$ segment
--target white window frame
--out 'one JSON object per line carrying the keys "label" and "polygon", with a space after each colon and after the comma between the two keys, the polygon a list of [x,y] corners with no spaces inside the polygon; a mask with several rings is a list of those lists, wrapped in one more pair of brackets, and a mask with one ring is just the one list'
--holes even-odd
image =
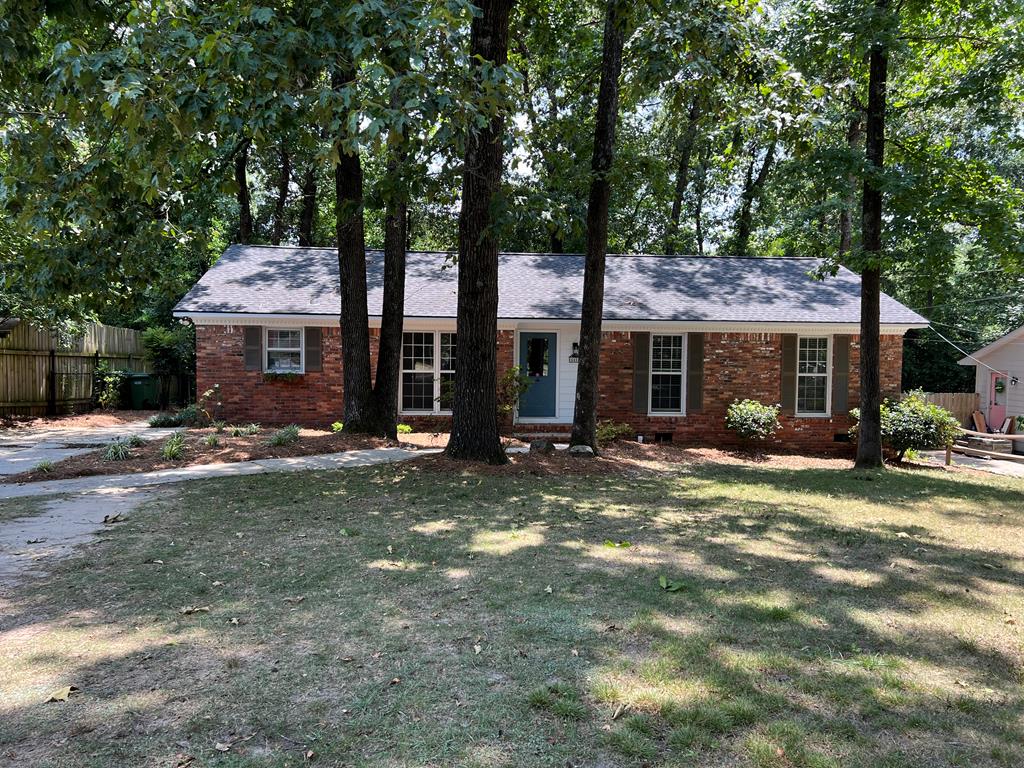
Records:
{"label": "white window frame", "polygon": [[[451,409],[442,409],[440,405],[441,389],[441,373],[453,373],[455,371],[441,368],[441,338],[443,334],[453,335],[457,333],[453,330],[416,330],[403,330],[402,340],[398,399],[399,413],[411,415],[451,415]],[[433,385],[432,409],[412,409],[408,410],[403,407],[404,397],[404,374],[409,373],[428,373],[424,370],[418,371],[404,369],[404,335],[408,333],[433,334],[433,365],[431,370]],[[458,343],[456,339],[456,351]]]}
{"label": "white window frame", "polygon": [[[677,417],[686,415],[687,383],[687,366],[688,342],[687,333],[651,332],[648,353],[648,416]],[[678,375],[680,379],[680,410],[667,410],[661,409],[655,410],[653,406],[653,379],[655,375]],[[653,365],[654,341],[655,337],[677,337],[681,339],[681,356],[679,372],[655,371]]]}
{"label": "white window frame", "polygon": [[[290,374],[301,375],[305,373],[305,329],[301,327],[268,327],[263,327],[263,372],[278,375],[285,375]],[[298,333],[299,337],[300,369],[296,371],[284,371],[270,370],[269,365],[269,354],[271,351],[290,352],[295,352],[294,348],[275,347],[271,348],[269,344],[269,335],[270,331],[280,332],[284,331],[291,332],[293,331]]]}
{"label": "white window frame", "polygon": [[[831,406],[833,362],[832,358],[833,352],[833,337],[829,335],[806,334],[797,336],[797,349],[794,403],[795,416],[806,418],[831,418]],[[799,410],[799,391],[801,377],[820,377],[824,374],[816,373],[800,373],[800,342],[805,339],[822,339],[826,340],[825,391],[825,410],[821,412],[807,412]]]}

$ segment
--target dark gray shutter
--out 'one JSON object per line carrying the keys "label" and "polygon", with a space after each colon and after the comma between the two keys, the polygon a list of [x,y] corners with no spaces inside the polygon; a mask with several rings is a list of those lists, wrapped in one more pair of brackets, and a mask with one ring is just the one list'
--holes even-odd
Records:
{"label": "dark gray shutter", "polygon": [[846,335],[838,335],[833,337],[833,345],[832,398],[832,413],[836,415],[846,415],[849,410],[850,336]]}
{"label": "dark gray shutter", "polygon": [[690,332],[687,337],[686,386],[686,412],[699,412],[703,407],[704,353],[704,333]]}
{"label": "dark gray shutter", "polygon": [[633,341],[633,408],[636,413],[648,414],[650,373],[649,369],[650,353],[650,332],[632,332],[631,336]]}
{"label": "dark gray shutter", "polygon": [[796,334],[782,334],[781,382],[781,398],[780,402],[784,413],[791,414],[795,413],[796,407],[797,352],[798,344]]}
{"label": "dark gray shutter", "polygon": [[244,361],[246,370],[261,370],[263,366],[263,354],[262,343],[263,335],[261,326],[246,326],[244,330]]}
{"label": "dark gray shutter", "polygon": [[322,329],[319,327],[305,327],[305,371],[310,372],[318,372],[323,370],[322,365]]}

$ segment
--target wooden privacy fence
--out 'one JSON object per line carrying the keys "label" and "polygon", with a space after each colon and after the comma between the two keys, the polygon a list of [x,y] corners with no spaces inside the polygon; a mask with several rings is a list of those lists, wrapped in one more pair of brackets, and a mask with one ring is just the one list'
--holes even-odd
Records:
{"label": "wooden privacy fence", "polygon": [[975,393],[959,392],[955,393],[926,393],[927,401],[944,408],[954,414],[963,426],[974,426],[971,417],[974,411],[979,409],[979,395]]}
{"label": "wooden privacy fence", "polygon": [[141,333],[136,330],[93,323],[88,324],[84,335],[62,349],[52,333],[22,322],[17,325],[6,339],[0,339],[0,416],[56,414],[88,406],[93,400],[94,370],[99,361],[106,361],[113,370],[150,371],[144,360]]}

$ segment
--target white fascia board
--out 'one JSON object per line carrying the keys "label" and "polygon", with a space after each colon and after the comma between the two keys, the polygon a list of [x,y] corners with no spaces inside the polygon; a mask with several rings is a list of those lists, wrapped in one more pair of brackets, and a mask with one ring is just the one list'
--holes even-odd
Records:
{"label": "white fascia board", "polygon": [[[627,331],[649,331],[680,332],[685,331],[731,333],[791,333],[824,335],[841,334],[858,334],[860,329],[857,323],[724,322],[704,321],[653,321],[608,319],[602,322],[602,330]],[[339,315],[288,314],[272,313],[268,314],[200,312],[174,312],[175,317],[188,319],[197,324],[224,325],[278,325],[336,327],[340,325]],[[501,330],[560,328],[579,328],[579,320],[530,318],[515,319],[499,318],[496,326]],[[406,317],[402,327],[411,330],[455,330],[457,319],[449,317]],[[912,324],[882,324],[880,328],[882,335],[901,335],[912,329],[928,327],[926,323]],[[380,316],[369,316],[369,326],[376,328],[381,326]]]}

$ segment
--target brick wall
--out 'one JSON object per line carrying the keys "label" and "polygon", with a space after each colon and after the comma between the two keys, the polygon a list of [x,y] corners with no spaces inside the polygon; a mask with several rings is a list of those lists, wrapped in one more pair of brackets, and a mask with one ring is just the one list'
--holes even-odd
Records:
{"label": "brick wall", "polygon": [[234,423],[255,422],[266,424],[286,424],[327,425],[342,418],[343,409],[342,364],[339,328],[322,328],[323,372],[308,372],[295,381],[264,380],[262,371],[246,371],[244,364],[244,326],[196,324],[196,352],[197,392],[201,393],[219,384],[221,408],[214,416]]}
{"label": "brick wall", "polygon": [[[769,333],[705,333],[703,408],[684,417],[650,416],[633,412],[633,340],[630,332],[612,331],[603,334],[599,387],[599,418],[627,423],[650,440],[658,433],[671,433],[674,442],[696,445],[735,445],[737,440],[724,426],[726,408],[735,399],[752,398],[768,404],[781,401],[781,335]],[[242,326],[197,325],[197,380],[199,392],[220,383],[222,407],[221,418],[234,422],[329,424],[342,418],[342,391],[340,329],[323,328],[323,373],[307,373],[297,382],[265,382],[260,371],[244,371]],[[784,429],[775,439],[775,447],[799,450],[848,450],[848,445],[835,442],[836,434],[845,434],[851,423],[845,414],[826,418],[780,417]],[[881,376],[883,396],[899,395],[902,363],[902,337],[889,335],[881,338]],[[514,365],[514,331],[503,330],[498,333],[498,377]],[[860,346],[855,335],[850,343],[850,408],[858,402]],[[445,416],[404,416],[401,420],[421,430],[445,430],[450,419]],[[371,329],[371,371],[376,367],[379,330]],[[517,425],[516,431],[558,431],[558,425]]]}

